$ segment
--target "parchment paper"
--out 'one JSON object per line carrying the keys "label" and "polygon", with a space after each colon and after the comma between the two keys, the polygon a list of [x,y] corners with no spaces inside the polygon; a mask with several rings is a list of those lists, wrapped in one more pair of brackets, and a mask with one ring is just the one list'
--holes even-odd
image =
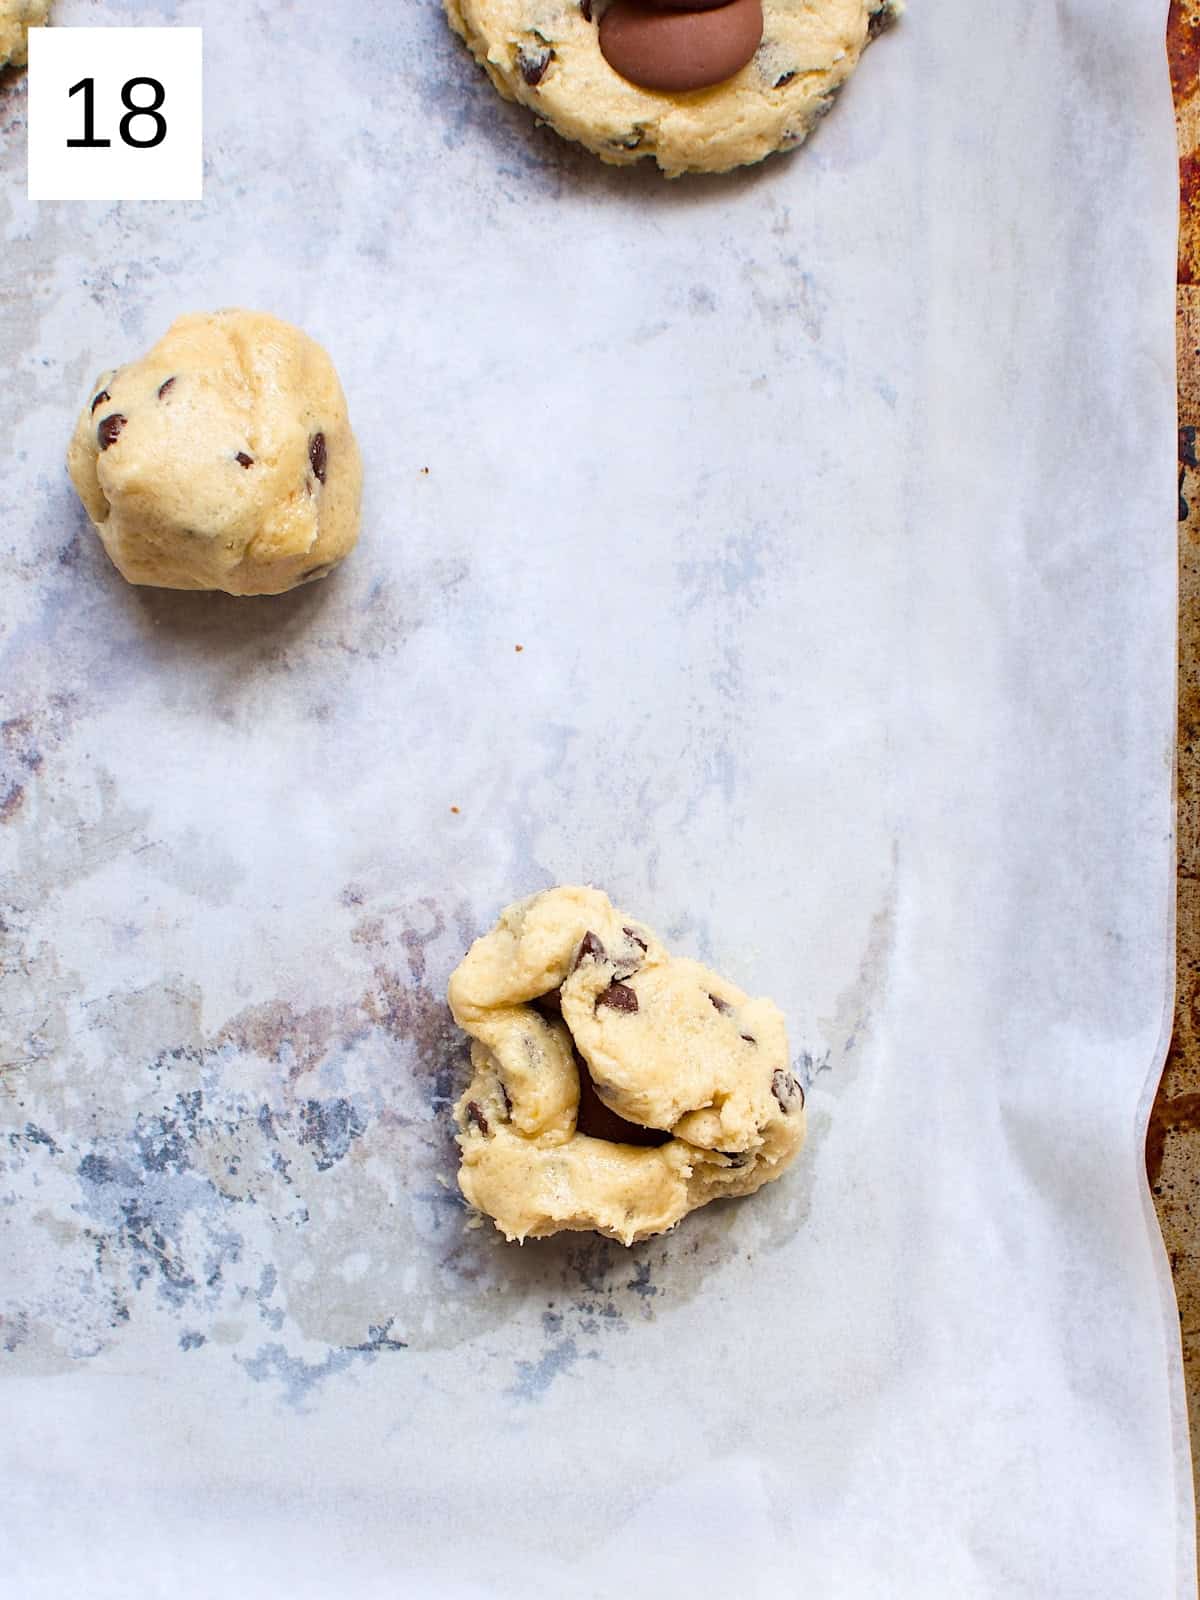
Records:
{"label": "parchment paper", "polygon": [[[1147,1597],[1194,1594],[1191,1503],[1174,1302],[1146,1191],[1140,1143],[1170,1015],[1175,556],[1173,327],[1174,145],[1160,5],[1067,0],[994,8],[924,0],[880,43],[808,150],[732,179],[668,184],[651,171],[610,172],[499,100],[428,4],[104,6],[63,2],[57,21],[205,25],[207,197],[201,205],[29,205],[24,197],[23,83],[4,84],[0,238],[3,851],[0,1588],[21,1597],[657,1595]],[[782,1004],[809,1092],[811,1143],[785,1181],[630,1252],[587,1236],[508,1249],[459,1205],[447,1113],[465,1063],[441,1001],[448,970],[504,902],[556,881],[595,881],[679,948]],[[95,372],[138,353],[182,310],[242,302],[293,318],[328,345],[345,383],[368,470],[362,545],[334,579],[260,603],[127,589],[110,568],[65,480],[63,448]]]}

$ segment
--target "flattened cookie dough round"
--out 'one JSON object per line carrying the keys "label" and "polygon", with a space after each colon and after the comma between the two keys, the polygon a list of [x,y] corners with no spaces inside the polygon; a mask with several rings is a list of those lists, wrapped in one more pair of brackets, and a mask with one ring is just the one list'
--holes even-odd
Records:
{"label": "flattened cookie dough round", "polygon": [[326,351],[296,327],[263,313],[235,309],[183,316],[141,360],[99,376],[89,394],[67,454],[70,476],[109,556],[131,584],[247,595],[276,594],[325,575],[352,550],[358,535],[362,471],[341,385]]}
{"label": "flattened cookie dough round", "polygon": [[600,51],[598,25],[606,0],[444,0],[449,19],[503,97],[524,103],[565,137],[580,142],[609,164],[630,164],[651,155],[670,177],[689,171],[723,172],[801,144],[829,109],[856,66],[866,44],[900,15],[904,0],[762,0],[763,39],[749,62],[727,80],[707,88],[681,92],[646,91],[617,74]]}
{"label": "flattened cookie dough round", "polygon": [[804,1144],[804,1092],[790,1068],[784,1020],[771,1001],[749,996],[694,961],[671,957],[650,929],[617,910],[601,891],[563,886],[509,906],[491,932],[477,940],[450,979],[449,1002],[456,1021],[471,1038],[472,1080],[455,1108],[461,1154],[459,1180],[464,1196],[512,1241],[567,1231],[595,1230],[628,1244],[669,1229],[689,1212],[717,1198],[747,1195],[780,1176]]}
{"label": "flattened cookie dough round", "polygon": [[50,0],[0,0],[0,70],[9,65],[23,66],[27,59],[27,29],[44,25],[48,17]]}

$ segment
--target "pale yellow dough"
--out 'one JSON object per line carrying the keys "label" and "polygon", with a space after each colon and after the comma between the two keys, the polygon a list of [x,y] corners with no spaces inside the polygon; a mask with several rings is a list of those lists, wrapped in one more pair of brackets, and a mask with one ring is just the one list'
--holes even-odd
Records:
{"label": "pale yellow dough", "polygon": [[0,68],[9,65],[23,65],[27,59],[27,29],[45,24],[49,10],[49,0],[0,0]]}
{"label": "pale yellow dough", "polygon": [[130,583],[178,589],[222,590],[237,595],[276,594],[324,575],[352,549],[358,535],[362,469],[341,386],[327,353],[302,331],[270,315],[237,309],[183,316],[141,360],[99,376],[89,394],[69,449],[67,469],[112,562]]}
{"label": "pale yellow dough", "polygon": [[[620,912],[596,888],[560,887],[509,906],[493,931],[476,941],[449,981],[449,1002],[456,1021],[471,1038],[472,1080],[455,1108],[461,1154],[459,1180],[464,1196],[512,1241],[572,1230],[595,1230],[628,1244],[669,1229],[689,1212],[715,1198],[748,1194],[781,1175],[804,1143],[804,1092],[790,1069],[784,1020],[772,1001],[752,998],[692,960],[671,957],[649,929]],[[639,1128],[662,1130],[665,1142],[649,1149],[579,1132],[580,1080],[577,1050],[605,1107]]]}
{"label": "pale yellow dough", "polygon": [[606,0],[593,0],[591,20],[578,0],[444,0],[449,20],[504,98],[524,103],[563,136],[581,143],[607,163],[628,165],[651,155],[670,177],[689,171],[722,172],[803,143],[853,72],[866,44],[903,11],[903,0],[763,0],[763,40],[753,59],[733,77],[713,87],[683,93],[649,92],[625,80],[609,66],[599,48],[597,24]]}

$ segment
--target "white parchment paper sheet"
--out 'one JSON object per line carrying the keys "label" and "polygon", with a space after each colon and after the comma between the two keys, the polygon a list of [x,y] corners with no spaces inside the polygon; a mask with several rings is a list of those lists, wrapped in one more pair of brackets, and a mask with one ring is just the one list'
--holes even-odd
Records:
{"label": "white parchment paper sheet", "polygon": [[[1171,956],[1174,635],[1173,132],[1159,5],[1067,0],[995,8],[924,0],[882,41],[807,152],[721,182],[608,171],[500,102],[425,0],[394,7],[67,4],[58,20],[205,25],[207,192],[202,205],[29,205],[24,198],[21,84],[5,84],[0,206],[3,817],[2,1550],[6,1594],[321,1596],[648,1595],[700,1583],[740,1596],[1015,1596],[1152,1599],[1195,1592],[1174,1306],[1141,1170],[1141,1132],[1165,1037]],[[509,1250],[456,1204],[447,1115],[464,1063],[440,997],[463,946],[511,898],[559,880],[594,880],[673,943],[784,1005],[810,1096],[811,1145],[786,1181],[633,1251],[581,1237]],[[293,596],[261,603],[128,590],[109,568],[64,479],[63,447],[95,372],[138,353],[180,310],[235,303],[269,307],[322,338],[341,370],[368,468],[363,540],[342,573]]]}

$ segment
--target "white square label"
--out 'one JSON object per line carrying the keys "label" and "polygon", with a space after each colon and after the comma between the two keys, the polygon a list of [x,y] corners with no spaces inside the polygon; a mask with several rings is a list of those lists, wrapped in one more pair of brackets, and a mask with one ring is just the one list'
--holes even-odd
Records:
{"label": "white square label", "polygon": [[202,30],[198,28],[96,28],[64,27],[29,30],[28,151],[28,196],[33,200],[201,199],[203,177],[202,126]]}

